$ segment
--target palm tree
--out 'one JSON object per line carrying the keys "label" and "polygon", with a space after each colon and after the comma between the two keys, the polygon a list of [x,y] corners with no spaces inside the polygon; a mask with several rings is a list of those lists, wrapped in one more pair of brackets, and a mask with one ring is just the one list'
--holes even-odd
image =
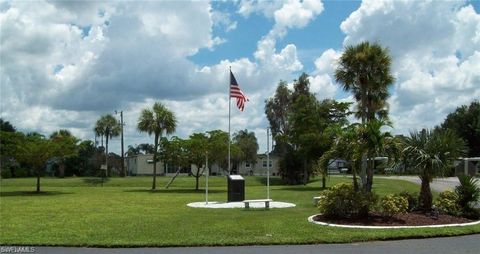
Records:
{"label": "palm tree", "polygon": [[[388,106],[386,101],[389,95],[388,88],[394,83],[394,78],[391,73],[391,59],[387,49],[377,44],[371,44],[368,42],[363,42],[355,46],[347,46],[344,52],[340,58],[338,67],[335,72],[335,80],[340,83],[345,91],[352,92],[357,103],[357,108],[356,117],[361,119],[361,123],[364,124],[375,119],[386,119],[388,114]],[[362,161],[367,161],[366,155],[373,153],[370,151],[362,151]],[[368,176],[366,181],[363,180],[364,188],[368,190],[368,185],[373,184],[368,182]],[[362,163],[362,179],[365,179],[365,169],[366,165]],[[373,168],[368,168],[368,175],[373,175]]]}
{"label": "palm tree", "polygon": [[372,188],[373,184],[373,172],[375,164],[374,157],[384,155],[385,149],[385,144],[388,139],[393,138],[389,132],[382,132],[381,129],[384,126],[390,126],[390,123],[387,121],[382,119],[378,120],[377,119],[373,119],[365,124],[361,124],[359,130],[361,146],[361,151],[367,151],[367,161],[368,169],[366,177],[366,184],[363,185],[365,191],[370,192]]}
{"label": "palm tree", "polygon": [[426,212],[430,211],[432,206],[432,194],[430,188],[430,183],[435,176],[442,175],[444,170],[448,168],[450,162],[455,159],[464,154],[466,150],[465,142],[459,138],[450,130],[427,130],[423,129],[421,132],[416,131],[410,132],[410,136],[405,139],[405,149],[402,151],[412,160],[421,180],[420,200],[423,210]]}
{"label": "palm tree", "polygon": [[139,116],[137,127],[140,132],[146,132],[150,135],[154,134],[154,140],[153,167],[154,165],[153,174],[153,179],[152,190],[155,190],[156,186],[156,171],[157,159],[158,147],[160,139],[163,133],[167,134],[171,134],[175,131],[177,122],[175,115],[163,105],[157,101],[151,110],[147,108],[142,110],[140,117]]}
{"label": "palm tree", "polygon": [[109,139],[114,138],[112,137],[117,137],[120,135],[121,125],[119,121],[114,117],[110,114],[109,114],[102,116],[98,119],[94,128],[94,132],[98,135],[103,136],[105,136],[105,153],[106,157],[105,162],[107,170],[107,176],[108,174],[108,156],[109,154],[108,149],[108,145]]}
{"label": "palm tree", "polygon": [[354,190],[359,191],[356,174],[357,170],[357,163],[361,160],[361,156],[359,152],[361,144],[359,136],[360,136],[360,131],[359,133],[360,125],[358,124],[353,124],[343,128],[333,128],[332,131],[335,137],[332,145],[329,150],[324,153],[319,159],[316,166],[316,170],[322,175],[322,187],[325,188],[326,186],[325,182],[325,178],[328,174],[328,168],[330,161],[335,159],[342,158],[350,162],[350,164],[353,176],[353,182]]}

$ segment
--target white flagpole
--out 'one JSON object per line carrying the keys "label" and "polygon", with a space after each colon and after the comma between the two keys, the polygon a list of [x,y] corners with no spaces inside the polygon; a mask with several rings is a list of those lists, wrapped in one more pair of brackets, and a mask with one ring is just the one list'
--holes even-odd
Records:
{"label": "white flagpole", "polygon": [[269,128],[267,128],[267,199],[270,199],[269,190],[269,184],[270,168],[269,151]]}
{"label": "white flagpole", "polygon": [[[229,84],[228,102],[229,106],[228,131],[228,167],[227,171],[229,175],[230,173],[230,166],[231,168],[230,162],[231,158],[230,141],[230,131],[231,125],[230,121],[231,115],[231,84],[231,80],[230,80]],[[229,80],[230,78],[231,79],[231,65],[230,67]]]}
{"label": "white flagpole", "polygon": [[205,166],[206,174],[206,203],[208,206],[208,179],[209,175],[208,160],[208,153],[206,153],[206,162]]}

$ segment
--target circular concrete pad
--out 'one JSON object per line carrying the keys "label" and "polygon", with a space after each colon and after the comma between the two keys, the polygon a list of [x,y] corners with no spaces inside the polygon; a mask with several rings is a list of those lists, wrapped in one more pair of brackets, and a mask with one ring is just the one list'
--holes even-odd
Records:
{"label": "circular concrete pad", "polygon": [[[204,202],[195,202],[187,204],[187,206],[195,208],[212,208],[216,209],[221,208],[244,208],[245,206],[243,202],[224,202],[210,201],[207,203],[203,201]],[[295,207],[296,205],[292,203],[282,202],[277,201],[273,201],[269,203],[269,208],[288,208]],[[265,203],[263,202],[259,202],[255,203],[250,203],[250,208],[265,208]]]}

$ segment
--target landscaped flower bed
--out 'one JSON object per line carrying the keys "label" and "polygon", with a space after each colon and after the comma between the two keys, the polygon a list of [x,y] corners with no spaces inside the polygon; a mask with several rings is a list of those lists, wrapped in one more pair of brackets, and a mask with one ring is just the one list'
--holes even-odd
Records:
{"label": "landscaped flower bed", "polygon": [[323,222],[331,224],[350,225],[375,226],[416,226],[435,225],[456,224],[469,223],[475,221],[466,218],[453,216],[445,214],[440,214],[437,216],[433,216],[425,214],[421,212],[412,212],[410,213],[402,214],[398,214],[391,217],[386,217],[379,213],[369,213],[367,217],[351,218],[332,218],[322,215],[317,215],[313,217],[313,221]]}

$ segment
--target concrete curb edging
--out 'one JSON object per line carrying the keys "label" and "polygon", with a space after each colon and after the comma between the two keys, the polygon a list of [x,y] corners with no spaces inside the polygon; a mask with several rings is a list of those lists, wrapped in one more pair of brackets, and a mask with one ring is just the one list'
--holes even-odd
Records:
{"label": "concrete curb edging", "polygon": [[[222,208],[232,209],[236,208],[237,209],[245,209],[245,204],[242,202],[227,202],[209,201],[208,204],[206,202],[202,201],[203,202],[196,202],[188,203],[187,206],[193,208],[197,208],[220,209],[224,209]],[[283,202],[279,201],[273,201],[269,203],[269,208],[272,209],[287,208],[291,208],[296,207],[296,205],[292,203]],[[251,205],[250,203],[250,208],[265,208],[265,207],[264,203],[252,203]]]}
{"label": "concrete curb edging", "polygon": [[350,225],[346,225],[329,223],[317,221],[313,220],[314,217],[321,214],[316,214],[309,217],[308,216],[308,221],[311,223],[319,225],[335,227],[346,228],[367,229],[403,229],[424,228],[440,228],[447,227],[468,226],[480,224],[480,220],[478,221],[471,222],[467,223],[453,224],[429,225],[419,226],[370,226]]}

